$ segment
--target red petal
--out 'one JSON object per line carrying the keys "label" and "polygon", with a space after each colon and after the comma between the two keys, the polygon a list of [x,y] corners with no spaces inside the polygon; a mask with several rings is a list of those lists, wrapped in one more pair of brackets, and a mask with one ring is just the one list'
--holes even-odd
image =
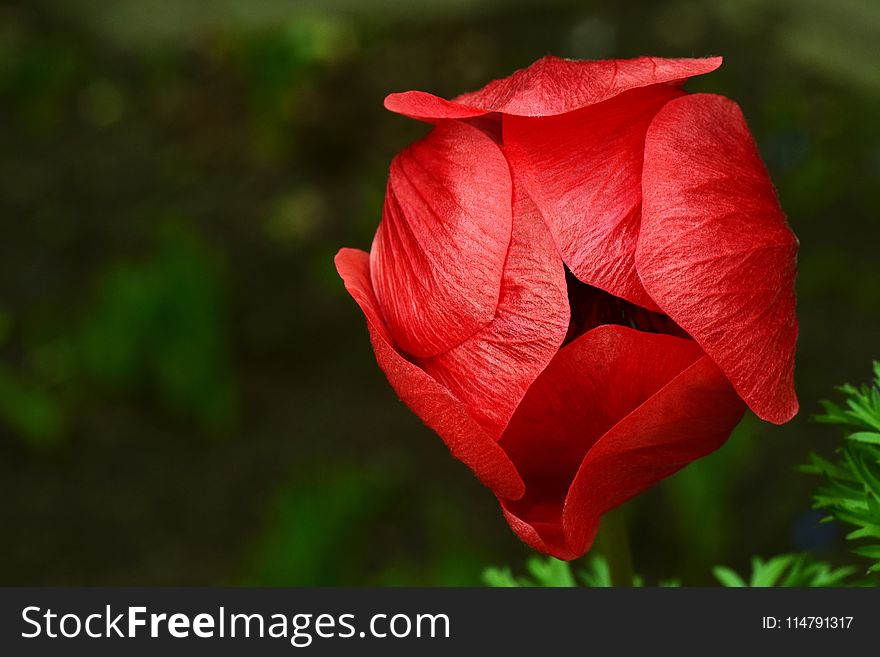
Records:
{"label": "red petal", "polygon": [[485,115],[487,111],[444,99],[429,93],[414,90],[405,92],[389,94],[384,101],[385,109],[418,120],[430,122],[446,119],[464,119]]}
{"label": "red petal", "polygon": [[598,528],[599,516],[619,505],[692,462],[714,451],[723,444],[742,417],[746,407],[717,366],[704,355],[611,429],[592,447],[580,468],[566,498],[563,516],[564,533],[570,550],[578,556],[588,550]]}
{"label": "red petal", "polygon": [[[525,495],[516,501],[501,500],[512,528],[529,544],[535,546],[540,538],[546,552],[563,559],[574,559],[586,550],[596,531],[599,515],[620,502],[621,491],[633,495],[688,462],[678,459],[682,449],[694,447],[687,454],[714,450],[740,417],[744,407],[720,372],[711,377],[705,366],[693,369],[704,357],[695,342],[666,335],[643,333],[626,327],[606,325],[592,330],[563,348],[530,388],[500,442],[510,456],[526,484]],[[649,445],[659,446],[649,473],[639,451],[631,462],[610,457]],[[710,396],[702,387],[727,389],[728,395]],[[584,495],[596,488],[600,494]],[[729,413],[732,404],[738,413]]]}
{"label": "red petal", "polygon": [[698,94],[671,101],[657,115],[647,133],[643,179],[643,218],[635,262],[645,288],[666,314],[693,336],[726,375],[739,394],[758,416],[778,424],[789,420],[799,409],[793,386],[794,353],[797,334],[794,285],[796,270],[797,240],[788,227],[769,178],[737,104],[715,95]]}
{"label": "red petal", "polygon": [[621,60],[578,61],[547,56],[503,79],[494,81],[477,91],[461,95],[451,102],[423,92],[408,92],[388,95],[384,105],[390,110],[417,119],[429,121],[477,116],[480,112],[485,113],[496,111],[510,115],[529,116],[548,116],[561,114],[604,101],[628,90],[657,84],[680,83],[693,76],[711,72],[721,65],[722,57],[694,59],[668,59],[649,57]]}
{"label": "red petal", "polygon": [[522,541],[535,550],[562,559],[570,560],[578,557],[568,550],[561,532],[561,526],[558,520],[550,523],[541,523],[533,520],[531,524],[521,519],[507,509],[504,501],[500,499],[502,506],[502,512],[509,525]]}
{"label": "red petal", "polygon": [[469,415],[461,403],[446,389],[418,367],[407,360],[396,350],[383,320],[370,284],[369,255],[356,249],[341,249],[334,260],[347,289],[365,314],[377,361],[400,398],[433,430],[439,434],[455,457],[465,463],[484,484],[497,495],[513,498],[523,495],[523,483],[513,464],[495,440],[486,434]]}
{"label": "red petal", "polygon": [[545,118],[506,117],[503,126],[504,150],[516,175],[522,178],[526,187],[547,220],[564,261],[581,281],[652,310],[658,309],[643,288],[635,269],[634,257],[639,231],[641,207],[641,181],[645,135],[651,120],[666,102],[685,93],[675,87],[658,85],[624,93],[608,101],[563,115]]}
{"label": "red petal", "polygon": [[508,164],[496,143],[479,129],[459,122],[444,122],[423,139],[403,151],[392,162],[383,217],[371,249],[371,272],[373,287],[389,329],[397,345],[412,356],[427,357],[438,355],[463,341],[493,319],[499,298],[503,268],[510,242],[512,215],[512,187]]}
{"label": "red petal", "polygon": [[436,357],[417,362],[465,404],[471,414],[492,437],[500,436],[517,406],[534,380],[552,359],[565,337],[570,319],[564,268],[545,224],[530,198],[516,185],[512,239],[504,271],[496,316],[492,322],[461,344]]}

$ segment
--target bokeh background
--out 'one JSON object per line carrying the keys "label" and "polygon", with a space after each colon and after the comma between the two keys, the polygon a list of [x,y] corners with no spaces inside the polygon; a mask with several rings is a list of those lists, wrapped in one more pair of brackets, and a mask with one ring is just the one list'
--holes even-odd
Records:
{"label": "bokeh background", "polygon": [[374,362],[362,317],[335,274],[331,258],[340,246],[368,247],[379,218],[387,166],[396,151],[425,132],[425,127],[382,110],[385,93],[415,88],[454,96],[549,54],[580,58],[725,55],[723,69],[690,83],[689,88],[726,94],[742,104],[801,246],[798,287],[801,329],[797,375],[803,413],[786,427],[768,425],[748,416],[727,445],[629,504],[636,565],[649,581],[678,576],[689,584],[711,583],[710,566],[721,563],[742,569],[750,557],[804,549],[845,564],[840,533],[809,509],[814,481],[794,469],[813,450],[829,455],[838,443],[836,430],[808,421],[835,384],[868,380],[871,359],[880,356],[880,5],[874,0],[685,1],[343,0],[29,0],[0,6],[0,584],[476,585],[485,565],[521,565],[529,553],[508,530],[492,497],[394,395]]}

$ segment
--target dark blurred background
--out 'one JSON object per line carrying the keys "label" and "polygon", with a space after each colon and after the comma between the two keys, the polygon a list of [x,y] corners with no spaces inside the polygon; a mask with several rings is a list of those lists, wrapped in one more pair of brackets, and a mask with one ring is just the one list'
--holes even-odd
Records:
{"label": "dark blurred background", "polygon": [[521,565],[528,553],[506,526],[493,498],[395,396],[374,362],[362,316],[336,276],[331,258],[340,246],[368,247],[380,215],[388,162],[426,127],[382,110],[387,92],[419,88],[450,96],[479,86],[549,53],[573,58],[725,55],[722,70],[691,82],[688,88],[726,94],[742,104],[801,246],[798,287],[801,328],[797,374],[802,413],[783,428],[748,417],[725,447],[629,504],[637,569],[650,581],[681,575],[688,584],[709,583],[712,564],[743,567],[750,557],[803,549],[845,563],[841,534],[809,510],[814,480],[793,470],[813,450],[830,455],[839,441],[836,431],[808,421],[835,384],[868,380],[871,358],[880,356],[880,53],[880,5],[874,0],[600,2],[481,0],[295,0],[29,0],[0,7],[0,584],[476,585],[484,565]]}

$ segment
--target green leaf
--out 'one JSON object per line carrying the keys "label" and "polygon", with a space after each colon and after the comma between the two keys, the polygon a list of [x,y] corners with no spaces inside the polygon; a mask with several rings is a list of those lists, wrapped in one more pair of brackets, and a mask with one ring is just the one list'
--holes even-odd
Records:
{"label": "green leaf", "polygon": [[488,587],[504,588],[507,587],[520,587],[521,585],[513,575],[509,567],[498,568],[494,567],[489,567],[484,570],[481,577]]}
{"label": "green leaf", "polygon": [[713,574],[716,578],[723,586],[728,587],[739,588],[748,586],[746,583],[736,572],[729,568],[721,566],[718,566],[712,569]]}
{"label": "green leaf", "polygon": [[606,559],[601,556],[595,556],[589,559],[587,568],[579,572],[579,576],[581,580],[587,587],[600,588],[607,588],[612,586],[610,568]]}
{"label": "green leaf", "polygon": [[856,432],[849,435],[848,439],[860,442],[878,445],[880,445],[880,433],[867,431],[865,432]]}
{"label": "green leaf", "polygon": [[760,558],[754,558],[752,562],[753,566],[753,571],[750,586],[755,587],[770,587],[775,586],[786,570],[792,567],[794,560],[793,555],[782,555],[770,559],[767,563],[762,562]]}
{"label": "green leaf", "polygon": [[529,559],[527,563],[527,569],[535,579],[539,586],[552,587],[572,587],[576,586],[575,580],[570,567],[567,562],[552,558],[542,559],[536,556]]}
{"label": "green leaf", "polygon": [[848,533],[845,537],[849,540],[856,540],[864,538],[876,538],[880,539],[880,526],[866,526]]}
{"label": "green leaf", "polygon": [[880,545],[872,545],[868,546],[855,548],[854,547],[853,552],[861,556],[873,559],[880,560]]}

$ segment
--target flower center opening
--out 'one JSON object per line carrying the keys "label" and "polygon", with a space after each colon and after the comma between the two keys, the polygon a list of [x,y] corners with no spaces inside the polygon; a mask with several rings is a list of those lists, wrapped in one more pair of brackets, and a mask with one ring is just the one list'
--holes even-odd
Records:
{"label": "flower center opening", "polygon": [[649,310],[582,282],[566,266],[565,271],[570,312],[570,322],[563,346],[596,327],[609,324],[627,326],[644,332],[665,334],[690,339],[689,335],[669,317],[663,314]]}

